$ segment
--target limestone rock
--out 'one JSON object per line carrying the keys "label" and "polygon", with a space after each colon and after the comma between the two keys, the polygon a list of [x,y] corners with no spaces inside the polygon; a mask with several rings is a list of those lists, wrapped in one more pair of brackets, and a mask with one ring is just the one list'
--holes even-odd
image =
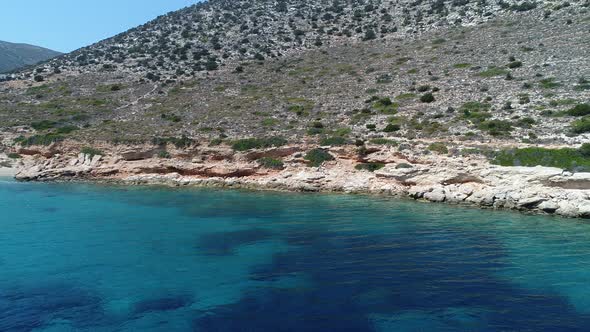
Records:
{"label": "limestone rock", "polygon": [[523,199],[518,201],[518,207],[522,208],[531,209],[536,207],[541,203],[547,200],[546,198],[535,196],[536,197],[531,197]]}
{"label": "limestone rock", "polygon": [[544,201],[539,204],[538,209],[548,213],[554,213],[559,207],[560,206],[556,203],[552,201]]}

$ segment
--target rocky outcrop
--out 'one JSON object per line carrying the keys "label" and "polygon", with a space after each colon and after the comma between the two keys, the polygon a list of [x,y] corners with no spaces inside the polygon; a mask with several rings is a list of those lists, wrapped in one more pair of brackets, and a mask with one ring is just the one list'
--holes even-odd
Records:
{"label": "rocky outcrop", "polygon": [[152,158],[158,154],[158,152],[163,151],[163,149],[159,148],[153,148],[155,149],[140,150],[136,149],[132,149],[126,150],[120,153],[121,158],[126,161],[132,161],[143,160]]}
{"label": "rocky outcrop", "polygon": [[[153,151],[142,149],[134,155],[129,149],[118,153],[113,148],[106,156],[85,154],[57,153],[48,158],[40,154],[25,157],[16,178],[20,180],[34,181],[81,179],[116,181],[131,184],[155,184],[253,188],[279,190],[315,192],[375,193],[435,202],[480,206],[486,208],[519,210],[533,213],[552,214],[568,217],[590,218],[590,173],[570,173],[557,168],[541,167],[503,167],[491,165],[483,159],[412,154],[404,155],[390,149],[375,149],[374,153],[385,166],[374,172],[356,170],[357,161],[354,148],[338,147],[330,151],[337,159],[333,161],[326,162],[320,167],[308,167],[297,153],[311,147],[298,147],[275,148],[245,153],[235,153],[225,147],[196,150],[191,152],[192,159],[166,159],[150,157],[138,160],[139,157],[148,157]],[[267,170],[259,166],[255,159],[270,156],[283,159],[285,166],[283,170]]]}

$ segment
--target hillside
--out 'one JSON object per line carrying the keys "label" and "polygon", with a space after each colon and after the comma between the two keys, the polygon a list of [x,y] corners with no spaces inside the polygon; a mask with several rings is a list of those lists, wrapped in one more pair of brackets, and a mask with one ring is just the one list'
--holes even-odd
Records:
{"label": "hillside", "polygon": [[60,55],[61,53],[55,51],[40,47],[27,44],[23,44],[11,43],[3,41],[0,41],[0,73],[6,73],[26,66],[36,64],[38,63]]}
{"label": "hillside", "polygon": [[546,143],[583,142],[588,126],[584,111],[577,113],[568,110],[589,101],[588,1],[562,2],[452,1],[327,2],[301,1],[212,1],[174,12],[122,34],[50,61],[32,71],[19,73],[1,87],[0,118],[4,127],[31,126],[50,132],[59,127],[76,128],[65,136],[121,141],[150,141],[153,137],[182,135],[207,138],[255,136],[272,134],[301,137],[345,133],[351,138],[366,138],[383,135],[472,140],[492,139]]}

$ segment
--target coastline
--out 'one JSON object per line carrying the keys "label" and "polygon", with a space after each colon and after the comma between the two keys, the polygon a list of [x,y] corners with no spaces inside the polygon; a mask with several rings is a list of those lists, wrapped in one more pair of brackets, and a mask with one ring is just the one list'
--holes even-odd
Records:
{"label": "coastline", "polygon": [[[530,214],[554,215],[573,218],[590,218],[590,173],[571,173],[558,168],[544,167],[504,167],[491,164],[482,156],[446,156],[420,153],[416,151],[401,151],[392,147],[369,147],[373,151],[368,158],[359,160],[354,147],[349,146],[325,148],[334,158],[318,167],[310,167],[302,156],[301,151],[307,151],[313,146],[292,146],[244,152],[236,152],[226,147],[202,147],[188,151],[167,147],[171,154],[170,158],[157,158],[152,147],[124,147],[102,146],[100,150],[109,152],[92,156],[72,151],[80,151],[79,147],[70,146],[68,151],[62,146],[60,153],[43,151],[23,158],[18,170],[11,169],[4,172],[22,181],[82,181],[136,185],[187,186],[294,192],[327,192],[377,195],[490,209],[515,210]],[[279,169],[265,168],[256,161],[262,157],[279,157],[286,163]],[[371,162],[381,163],[383,167],[374,171],[358,170],[357,165]]]}

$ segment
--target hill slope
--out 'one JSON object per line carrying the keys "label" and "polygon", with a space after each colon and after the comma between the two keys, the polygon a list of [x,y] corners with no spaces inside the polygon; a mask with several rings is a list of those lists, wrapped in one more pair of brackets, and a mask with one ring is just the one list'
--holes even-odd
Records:
{"label": "hill slope", "polygon": [[13,43],[2,41],[0,41],[0,73],[8,72],[28,65],[32,65],[60,55],[61,53],[48,49],[27,44]]}
{"label": "hill slope", "polygon": [[216,138],[273,135],[318,139],[327,136],[346,136],[348,140],[385,136],[433,139],[456,139],[485,142],[491,139],[507,142],[581,143],[587,140],[588,122],[584,112],[567,112],[578,104],[583,105],[590,100],[590,65],[587,60],[590,44],[587,33],[589,1],[582,0],[565,3],[556,1],[456,0],[321,1],[299,0],[228,1],[214,0],[171,13],[122,34],[47,62],[33,70],[23,71],[1,86],[0,123],[3,127],[27,126],[41,132],[54,133],[62,127],[71,128],[57,137],[89,138],[113,141],[149,141],[155,137],[186,135],[190,137]]}

